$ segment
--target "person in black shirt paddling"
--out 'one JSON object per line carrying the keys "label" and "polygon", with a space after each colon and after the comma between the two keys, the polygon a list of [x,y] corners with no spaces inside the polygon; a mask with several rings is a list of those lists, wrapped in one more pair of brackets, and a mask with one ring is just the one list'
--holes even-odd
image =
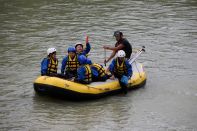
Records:
{"label": "person in black shirt paddling", "polygon": [[117,43],[116,41],[115,47],[105,46],[103,46],[104,49],[111,50],[113,51],[110,56],[109,58],[104,61],[105,64],[111,60],[116,54],[119,50],[124,50],[126,54],[125,58],[127,59],[131,59],[130,58],[132,51],[132,47],[128,40],[127,39],[123,37],[123,33],[120,31],[115,31],[114,34],[114,38],[115,36]]}

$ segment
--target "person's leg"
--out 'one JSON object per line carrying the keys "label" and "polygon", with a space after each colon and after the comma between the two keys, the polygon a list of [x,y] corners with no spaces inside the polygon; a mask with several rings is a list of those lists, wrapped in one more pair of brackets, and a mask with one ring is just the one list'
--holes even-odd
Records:
{"label": "person's leg", "polygon": [[123,75],[120,80],[121,86],[122,88],[124,93],[126,94],[127,92],[128,78],[127,76]]}
{"label": "person's leg", "polygon": [[120,78],[119,81],[119,83],[121,87],[121,91],[125,94],[127,94],[127,85],[124,85],[126,84],[122,82]]}

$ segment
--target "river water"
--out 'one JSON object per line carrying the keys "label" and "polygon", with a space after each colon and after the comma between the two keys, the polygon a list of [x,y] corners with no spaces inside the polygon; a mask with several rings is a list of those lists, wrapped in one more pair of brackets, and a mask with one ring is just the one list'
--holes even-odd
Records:
{"label": "river water", "polygon": [[[152,131],[196,131],[197,129],[197,59],[197,0],[99,0],[0,0],[0,64],[0,131],[14,130],[25,130],[38,131],[42,130],[61,131],[70,130],[74,131],[78,130],[91,131]],[[68,47],[79,41],[85,42],[85,36],[88,35],[92,48],[89,56],[94,62],[103,63],[104,55],[103,45],[114,45],[115,41],[112,35],[115,30],[121,30],[126,38],[131,42],[134,48],[139,48],[144,45],[147,51],[139,57],[138,61],[143,64],[148,76],[146,86],[137,90],[129,92],[126,96],[121,94],[107,97],[93,101],[74,102],[47,97],[37,96],[33,89],[33,83],[40,72],[40,62],[46,55],[47,48],[52,47],[56,47],[60,65]],[[108,50],[107,55],[109,56],[111,52]]]}

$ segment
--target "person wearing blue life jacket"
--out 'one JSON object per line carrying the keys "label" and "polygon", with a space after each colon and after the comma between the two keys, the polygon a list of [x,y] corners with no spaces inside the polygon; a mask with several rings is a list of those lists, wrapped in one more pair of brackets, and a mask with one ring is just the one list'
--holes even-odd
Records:
{"label": "person wearing blue life jacket", "polygon": [[77,77],[72,80],[72,81],[77,82],[84,84],[90,84],[92,81],[92,75],[99,75],[95,73],[98,73],[93,71],[92,72],[90,65],[88,65],[92,63],[90,59],[89,61],[86,57],[87,56],[81,55],[78,57],[78,59],[80,66],[77,70]]}
{"label": "person wearing blue life jacket", "polygon": [[105,46],[103,46],[103,48],[108,50],[112,50],[112,52],[109,58],[105,60],[104,61],[105,64],[111,60],[116,54],[119,50],[124,50],[126,54],[125,58],[128,59],[130,59],[130,57],[132,53],[132,46],[127,39],[123,37],[123,33],[120,31],[115,31],[114,34],[114,36],[116,40],[115,47]]}
{"label": "person wearing blue life jacket", "polygon": [[83,44],[81,42],[77,42],[75,46],[76,52],[76,53],[78,56],[83,55],[87,57],[89,52],[90,52],[91,48],[88,38],[88,35],[86,38],[86,47],[84,50]]}
{"label": "person wearing blue life jacket", "polygon": [[117,58],[113,60],[109,66],[109,70],[112,75],[110,79],[113,79],[118,78],[121,88],[121,89],[126,95],[127,91],[128,81],[131,77],[133,73],[131,64],[130,64],[128,60],[125,59],[125,52],[123,50],[119,50],[117,54]]}
{"label": "person wearing blue life jacket", "polygon": [[98,75],[93,75],[93,81],[106,81],[108,79],[108,75],[107,75],[105,70],[103,66],[97,63],[94,63],[92,64],[91,65],[92,72],[93,71],[97,72]]}
{"label": "person wearing blue life jacket", "polygon": [[76,54],[76,51],[74,47],[69,47],[68,50],[68,55],[64,57],[62,61],[61,72],[62,76],[64,76],[64,78],[69,79],[73,77],[76,77],[77,75],[77,69],[79,66],[78,58]]}
{"label": "person wearing blue life jacket", "polygon": [[88,57],[86,63],[90,65],[92,65],[92,62]]}
{"label": "person wearing blue life jacket", "polygon": [[47,54],[48,56],[42,60],[41,65],[41,75],[53,76],[57,76],[58,63],[58,59],[56,57],[56,49],[54,48],[50,48],[47,50]]}

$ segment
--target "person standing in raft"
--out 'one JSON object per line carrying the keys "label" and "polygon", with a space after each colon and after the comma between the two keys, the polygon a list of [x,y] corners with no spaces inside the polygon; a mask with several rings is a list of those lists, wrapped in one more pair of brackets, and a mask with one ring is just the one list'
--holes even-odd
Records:
{"label": "person standing in raft", "polygon": [[42,75],[53,76],[57,76],[58,60],[56,57],[56,49],[54,48],[50,48],[47,50],[47,54],[48,56],[42,60],[41,65],[41,75],[44,76]]}
{"label": "person standing in raft", "polygon": [[88,38],[88,36],[86,36],[86,47],[84,50],[83,44],[81,42],[77,42],[75,46],[76,52],[76,53],[78,56],[83,55],[87,57],[88,53],[90,52],[91,48]]}
{"label": "person standing in raft", "polygon": [[132,67],[128,60],[126,60],[125,56],[125,52],[123,50],[119,50],[117,54],[117,58],[113,60],[109,66],[109,70],[112,75],[110,79],[113,79],[118,78],[121,88],[121,89],[126,95],[127,91],[128,81],[132,75],[133,74]]}
{"label": "person standing in raft", "polygon": [[74,47],[69,47],[68,50],[68,55],[64,57],[62,62],[61,71],[62,76],[64,76],[64,78],[69,79],[73,77],[76,77],[77,75],[77,69],[79,66],[78,57],[77,59],[76,51]]}
{"label": "person standing in raft", "polygon": [[132,51],[132,46],[127,39],[123,37],[123,33],[120,31],[115,31],[114,34],[114,38],[115,36],[117,43],[116,41],[115,47],[105,46],[102,47],[105,49],[114,51],[111,53],[111,55],[108,59],[104,60],[104,64],[105,64],[111,60],[119,50],[124,50],[126,54],[125,58],[127,59],[131,59],[130,58]]}
{"label": "person standing in raft", "polygon": [[92,73],[93,73],[89,64],[92,64],[91,60],[89,60],[85,57],[87,56],[81,55],[78,57],[78,59],[80,66],[77,70],[77,77],[73,79],[72,80],[72,81],[77,82],[84,84],[90,84],[92,81]]}

